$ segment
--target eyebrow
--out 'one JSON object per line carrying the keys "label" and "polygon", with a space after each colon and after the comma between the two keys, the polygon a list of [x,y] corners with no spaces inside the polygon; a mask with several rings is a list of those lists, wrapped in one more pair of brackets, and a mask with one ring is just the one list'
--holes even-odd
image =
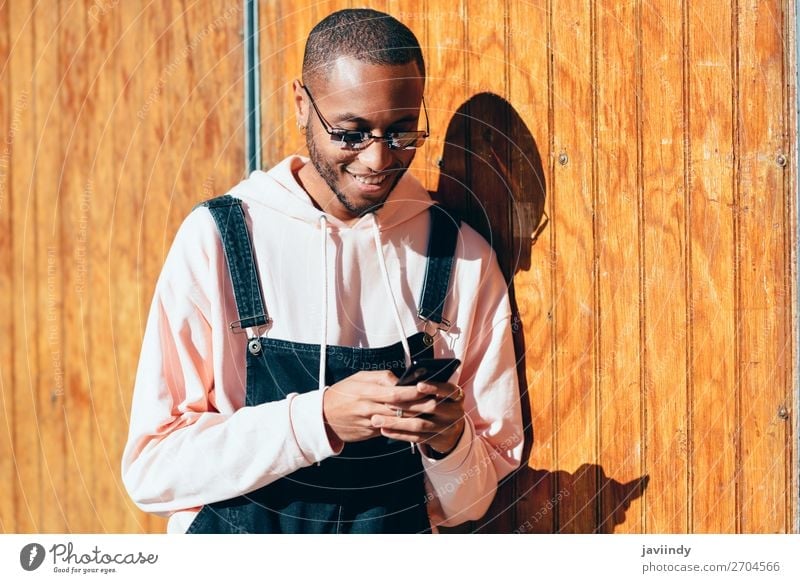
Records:
{"label": "eyebrow", "polygon": [[[335,124],[344,122],[348,122],[360,124],[370,124],[371,121],[355,114],[351,113],[343,113],[343,114],[336,116],[330,120],[330,123]],[[418,120],[418,116],[416,117],[412,115],[408,115],[393,121],[390,125],[394,125],[399,123],[412,122]]]}

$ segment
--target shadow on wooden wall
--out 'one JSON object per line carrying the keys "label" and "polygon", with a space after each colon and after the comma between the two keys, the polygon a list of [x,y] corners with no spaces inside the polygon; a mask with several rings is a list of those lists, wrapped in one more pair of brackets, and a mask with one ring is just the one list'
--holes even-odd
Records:
{"label": "shadow on wooden wall", "polygon": [[[522,459],[529,460],[531,448],[535,446],[525,361],[526,349],[524,327],[520,321],[514,285],[514,274],[531,269],[531,250],[549,225],[546,209],[546,180],[540,152],[531,132],[511,104],[496,94],[485,92],[475,95],[458,108],[448,126],[443,156],[439,162],[440,176],[433,198],[457,213],[492,244],[509,287],[513,318],[512,325],[520,386],[526,446]],[[483,520],[444,531],[450,532],[537,533],[568,532],[576,533],[611,532],[625,520],[625,512],[632,501],[642,495],[649,482],[647,475],[623,484],[607,475],[602,467],[587,461],[573,473],[530,468],[525,461],[521,468],[503,481],[493,504]]]}

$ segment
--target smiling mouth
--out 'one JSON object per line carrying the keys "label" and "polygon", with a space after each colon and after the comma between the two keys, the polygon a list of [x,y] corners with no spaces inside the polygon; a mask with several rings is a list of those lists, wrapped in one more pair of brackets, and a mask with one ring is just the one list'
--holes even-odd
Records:
{"label": "smiling mouth", "polygon": [[358,175],[348,172],[348,174],[354,178],[356,182],[366,185],[377,186],[383,183],[388,177],[388,173],[377,174],[371,175]]}

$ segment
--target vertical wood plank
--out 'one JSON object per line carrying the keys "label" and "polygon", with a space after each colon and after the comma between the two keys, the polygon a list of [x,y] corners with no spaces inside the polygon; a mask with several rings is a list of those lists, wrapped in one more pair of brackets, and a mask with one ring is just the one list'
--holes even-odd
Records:
{"label": "vertical wood plank", "polygon": [[12,422],[13,428],[14,467],[16,474],[16,486],[14,494],[15,530],[20,533],[38,532],[42,522],[42,499],[41,472],[42,456],[39,432],[30,430],[37,427],[37,406],[38,399],[36,381],[39,369],[36,346],[38,342],[39,326],[36,301],[36,210],[34,172],[35,159],[34,104],[35,37],[33,20],[34,8],[32,2],[9,4],[9,28],[13,49],[10,56],[10,83],[9,102],[12,106],[12,126],[16,128],[10,148],[10,160],[13,170],[10,176],[10,191],[13,195],[11,209],[13,306],[14,315],[13,332],[14,358]]}
{"label": "vertical wood plank", "polygon": [[[508,65],[506,29],[507,9],[506,2],[487,3],[474,0],[468,0],[465,4],[466,32],[466,66],[470,101],[466,112],[469,117],[467,137],[467,178],[470,189],[467,204],[470,224],[483,234],[496,251],[500,267],[509,282],[513,276],[512,239],[510,228],[512,203],[510,176],[502,171],[510,166],[509,122],[510,112],[506,99],[508,95]],[[505,482],[499,489],[491,506],[476,528],[479,532],[512,532],[516,526],[513,506],[515,495],[513,479]]]}
{"label": "vertical wood plank", "polygon": [[[280,56],[284,46],[285,32],[284,5],[279,2],[268,2],[259,4],[259,11],[261,107],[262,122],[261,123],[263,167],[266,171],[282,159],[282,141],[278,138],[281,134],[284,123],[291,127],[296,126],[292,110],[285,104],[281,102],[283,98],[290,99],[285,93],[284,86],[288,72],[284,70]],[[291,114],[288,121],[284,121],[285,109]]]}
{"label": "vertical wood plank", "polygon": [[[465,5],[466,31],[466,69],[471,102],[467,110],[469,118],[468,130],[467,177],[471,191],[468,197],[467,207],[472,226],[482,233],[495,250],[502,270],[508,280],[511,276],[511,258],[509,185],[498,169],[500,165],[508,164],[509,153],[508,140],[508,109],[502,102],[508,94],[505,24],[506,2],[490,4],[476,0],[468,0]],[[484,93],[502,98],[472,99]]]}
{"label": "vertical wood plank", "polygon": [[[431,16],[437,8],[435,4],[429,7],[427,0],[400,1],[396,0],[376,0],[366,5],[370,8],[388,13],[407,26],[414,34],[419,42],[425,59],[427,72],[429,55],[427,35],[427,23]],[[429,154],[431,150],[431,143],[427,142],[422,149],[417,151],[409,170],[423,185],[426,189],[431,190],[435,187],[437,176],[436,167],[429,161]],[[426,82],[424,94],[427,106],[433,95],[430,90],[430,84]],[[420,127],[424,129],[424,113],[420,111]]]}
{"label": "vertical wood plank", "polygon": [[[788,245],[788,264],[789,288],[788,299],[791,305],[789,330],[791,346],[789,350],[790,366],[789,382],[791,387],[791,404],[788,411],[792,444],[789,459],[789,485],[786,494],[791,500],[786,503],[792,532],[800,533],[800,497],[793,494],[800,491],[800,419],[796,413],[800,407],[800,374],[797,357],[793,356],[798,354],[798,300],[798,248],[800,244],[798,240],[798,165],[789,164],[787,184],[790,193],[788,209],[789,229],[786,238]],[[799,118],[794,104],[798,103],[798,89],[797,84],[788,83],[788,95],[786,110],[787,135],[791,145],[789,159],[797,159],[798,130]],[[795,25],[792,25],[792,16],[785,20],[786,47],[798,47],[797,15],[798,5],[790,0],[785,0],[784,14],[794,15]],[[787,72],[798,71],[798,51],[784,51],[785,74],[789,79],[792,74]]]}
{"label": "vertical wood plank", "polygon": [[36,64],[34,69],[35,119],[34,134],[36,142],[34,173],[33,177],[37,209],[35,235],[37,239],[36,258],[29,264],[37,274],[35,296],[38,321],[36,336],[39,340],[36,344],[38,367],[35,377],[37,389],[37,430],[40,436],[42,451],[42,489],[43,511],[38,528],[40,532],[62,532],[66,530],[64,489],[66,452],[63,407],[64,400],[63,379],[62,281],[64,262],[62,257],[58,179],[62,152],[60,143],[57,88],[61,73],[58,68],[58,11],[40,4],[34,11]]}
{"label": "vertical wood plank", "polygon": [[610,480],[598,483],[600,500],[598,531],[603,532],[641,532],[642,516],[640,502],[632,500],[634,493],[621,491],[614,483],[634,483],[642,474],[642,400],[640,374],[642,364],[641,321],[642,301],[640,283],[641,249],[639,243],[639,201],[638,109],[637,14],[635,4],[601,0],[595,7],[594,41],[597,57],[595,106],[597,114],[594,146],[596,173],[596,207],[595,255],[597,262],[597,290],[600,334],[597,347],[599,360],[597,384],[599,395],[599,464]]}
{"label": "vertical wood plank", "polygon": [[791,409],[792,388],[790,370],[792,358],[789,256],[789,234],[794,227],[790,224],[788,210],[794,199],[788,187],[788,170],[778,157],[789,157],[786,120],[787,102],[782,54],[785,43],[782,5],[779,0],[741,0],[738,4],[736,50],[738,83],[736,87],[737,183],[737,275],[739,327],[737,372],[741,385],[738,425],[741,429],[739,454],[740,480],[736,504],[740,533],[791,532],[790,501],[792,432],[787,416],[780,413]]}
{"label": "vertical wood plank", "polygon": [[558,436],[556,445],[558,466],[567,476],[559,475],[556,490],[567,488],[569,493],[558,506],[558,531],[563,532],[593,532],[596,527],[597,457],[597,398],[594,373],[596,364],[595,348],[599,331],[594,274],[594,227],[592,124],[592,86],[591,3],[587,0],[571,0],[551,7],[553,60],[553,154],[558,160],[553,179],[553,203],[551,219],[555,233],[555,304],[553,313],[557,346],[556,369]]}
{"label": "vertical wood plank", "polygon": [[93,77],[92,58],[92,38],[88,24],[103,15],[98,11],[88,15],[89,4],[81,3],[60,3],[59,50],[59,68],[63,76],[59,94],[60,108],[60,138],[63,150],[60,177],[61,221],[64,269],[64,302],[66,382],[64,400],[68,461],[65,480],[67,495],[66,509],[67,525],[70,532],[102,532],[94,505],[95,477],[100,444],[95,425],[91,397],[92,381],[105,382],[94,377],[91,359],[92,302],[99,300],[91,278],[99,267],[92,262],[91,245],[102,234],[92,220],[95,185],[91,182],[89,172],[97,136],[95,124],[87,105],[91,92],[89,88]]}
{"label": "vertical wood plank", "polygon": [[688,491],[687,360],[686,356],[688,315],[687,309],[687,197],[684,157],[684,136],[687,127],[684,117],[684,89],[683,12],[681,3],[641,3],[642,77],[642,171],[641,189],[644,230],[643,246],[645,351],[645,375],[644,470],[651,480],[643,495],[646,510],[643,531],[654,533],[680,533],[688,530]]}
{"label": "vertical wood plank", "polygon": [[192,193],[186,192],[188,165],[187,160],[191,154],[191,140],[196,128],[197,113],[189,105],[189,98],[196,96],[197,62],[204,45],[208,42],[208,36],[196,32],[194,16],[199,4],[182,2],[174,7],[174,17],[166,32],[170,41],[169,50],[170,61],[167,70],[167,78],[161,100],[167,112],[167,129],[164,147],[161,153],[169,170],[169,202],[166,214],[158,221],[164,258],[170,248],[174,234],[186,216],[186,212],[191,207]]}
{"label": "vertical wood plank", "polygon": [[[226,191],[246,176],[240,158],[244,160],[244,125],[229,120],[244,120],[245,113],[243,100],[244,82],[242,72],[244,67],[242,30],[244,14],[241,5],[219,0],[209,3],[193,5],[189,21],[192,52],[187,57],[192,89],[181,109],[187,120],[191,140],[186,162],[182,166],[181,180],[183,184],[181,189],[185,194],[182,217],[200,200]],[[196,168],[204,164],[209,168],[203,176],[198,177]]]}
{"label": "vertical wood plank", "polygon": [[304,82],[302,71],[302,67],[305,42],[309,32],[318,21],[315,11],[311,8],[306,7],[301,9],[294,9],[285,15],[286,24],[283,36],[283,43],[278,54],[280,60],[283,64],[282,85],[274,105],[282,109],[283,124],[280,129],[278,136],[281,149],[278,161],[286,156],[296,154],[307,156],[308,154],[305,144],[305,139],[296,124],[292,85],[293,79],[299,79]]}
{"label": "vertical wood plank", "polygon": [[466,177],[466,147],[468,120],[465,104],[470,96],[467,85],[467,68],[465,56],[465,8],[463,0],[448,3],[438,1],[429,3],[425,24],[427,41],[426,60],[426,102],[428,109],[431,134],[423,149],[424,167],[431,169],[435,178],[430,190],[435,191],[435,198],[449,209],[464,210],[467,198]]}
{"label": "vertical wood plank", "polygon": [[509,101],[520,119],[511,122],[511,180],[515,198],[511,229],[513,234],[512,263],[516,309],[512,329],[515,333],[517,356],[524,370],[520,378],[528,457],[515,477],[517,496],[515,503],[515,532],[552,533],[556,530],[555,516],[560,499],[555,488],[555,475],[551,470],[557,466],[555,454],[553,342],[554,338],[551,314],[553,299],[551,231],[545,209],[550,202],[548,186],[552,184],[551,158],[549,149],[551,88],[549,75],[548,16],[546,3],[532,4],[523,0],[513,0],[509,5],[507,37],[509,61]]}
{"label": "vertical wood plank", "polygon": [[[170,2],[164,5],[150,4],[143,8],[143,45],[146,49],[142,70],[143,88],[143,101],[137,110],[137,117],[140,121],[144,147],[143,151],[144,199],[140,227],[140,253],[142,268],[142,284],[140,291],[142,321],[146,321],[156,282],[162,267],[166,251],[164,239],[165,235],[163,221],[168,212],[175,175],[170,159],[175,153],[169,142],[168,132],[172,117],[164,92],[173,92],[171,76],[173,69],[171,65],[174,55],[171,49],[173,42],[171,28],[175,19],[179,18]],[[162,519],[147,514],[146,523],[148,532],[158,532]]]}
{"label": "vertical wood plank", "polygon": [[[144,41],[145,11],[138,3],[122,3],[114,10],[115,26],[119,42],[114,53],[113,73],[116,77],[113,107],[109,115],[114,128],[128,127],[129,131],[113,131],[113,153],[116,171],[112,184],[115,197],[113,212],[110,254],[113,259],[110,264],[110,301],[115,307],[112,315],[117,375],[114,394],[118,402],[114,422],[119,426],[115,443],[117,447],[124,446],[127,435],[133,387],[146,316],[141,310],[142,258],[139,253],[140,229],[144,199],[144,176],[143,161],[146,148],[145,137],[140,119],[134,115],[142,105],[144,97],[143,65],[150,45]],[[118,532],[140,533],[145,531],[147,519],[136,507],[122,486],[119,465],[122,452],[118,450],[111,459],[117,489],[115,509],[118,515],[115,526]]]}
{"label": "vertical wood plank", "polygon": [[119,37],[115,30],[115,13],[120,7],[109,5],[99,12],[93,11],[96,3],[85,0],[84,9],[87,15],[87,30],[82,53],[82,65],[88,73],[85,101],[78,126],[82,134],[88,137],[87,157],[83,166],[86,194],[91,199],[88,217],[91,228],[87,250],[89,264],[88,315],[89,368],[88,401],[85,414],[89,415],[95,436],[93,468],[94,478],[90,491],[92,504],[91,511],[95,516],[101,532],[118,532],[122,510],[114,502],[124,493],[119,477],[119,462],[125,437],[117,390],[119,376],[118,355],[130,349],[121,333],[125,326],[114,324],[120,307],[112,290],[112,265],[118,265],[121,258],[114,253],[114,224],[119,161],[114,154],[114,134],[118,131],[128,135],[124,119],[114,125],[113,108],[118,90],[115,68],[114,49]]}
{"label": "vertical wood plank", "polygon": [[732,68],[732,13],[729,4],[703,1],[692,2],[688,12],[689,105],[690,191],[689,225],[690,315],[690,336],[689,363],[692,382],[689,416],[690,428],[690,494],[692,501],[690,532],[734,532],[736,528],[736,408],[738,385],[735,373],[735,284],[732,259],[734,251],[733,210],[736,201],[733,194]]}
{"label": "vertical wood plank", "polygon": [[[430,168],[430,172],[421,174],[421,178],[431,177],[428,182],[433,198],[449,209],[458,211],[466,208],[468,196],[467,187],[467,135],[469,122],[465,104],[470,96],[467,89],[465,2],[461,0],[449,3],[430,1],[421,8],[417,4],[414,10],[405,7],[400,19],[408,25],[424,19],[425,36],[428,40],[423,50],[426,61],[426,84],[425,93],[431,131],[431,137],[427,140],[422,152],[418,152],[417,168]],[[458,527],[440,530],[444,532],[469,532],[475,528],[474,523],[468,523]],[[420,171],[416,170],[415,175],[420,176]]]}
{"label": "vertical wood plank", "polygon": [[143,243],[146,255],[147,282],[153,282],[147,298],[152,301],[152,290],[160,272],[171,241],[171,232],[168,227],[170,218],[175,186],[178,180],[178,162],[180,155],[176,135],[176,100],[184,90],[180,51],[186,45],[181,43],[185,8],[171,4],[148,7],[148,26],[153,45],[154,58],[146,78],[145,88],[144,121],[148,130],[154,132],[153,150],[146,160],[145,172],[148,176],[147,197],[145,206]]}
{"label": "vertical wood plank", "polygon": [[[10,65],[12,42],[10,24],[10,7],[7,1],[0,4],[0,91],[6,98],[0,100],[0,336],[9,340],[14,338],[13,309],[13,240],[11,208],[11,146],[18,130],[14,128],[15,107],[13,100]],[[13,390],[14,342],[8,341],[0,343],[0,483],[6,484],[4,495],[0,497],[0,533],[15,533],[14,505],[16,486],[16,473],[14,465],[13,432]]]}

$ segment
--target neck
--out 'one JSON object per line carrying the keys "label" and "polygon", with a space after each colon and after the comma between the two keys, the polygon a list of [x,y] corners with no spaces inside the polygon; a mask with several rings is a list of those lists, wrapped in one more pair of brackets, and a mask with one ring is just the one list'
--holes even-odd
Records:
{"label": "neck", "polygon": [[298,170],[294,173],[297,181],[309,197],[316,208],[329,214],[338,219],[346,224],[351,224],[358,220],[361,216],[353,214],[341,204],[335,194],[328,185],[326,181],[322,178],[311,163],[307,162]]}

